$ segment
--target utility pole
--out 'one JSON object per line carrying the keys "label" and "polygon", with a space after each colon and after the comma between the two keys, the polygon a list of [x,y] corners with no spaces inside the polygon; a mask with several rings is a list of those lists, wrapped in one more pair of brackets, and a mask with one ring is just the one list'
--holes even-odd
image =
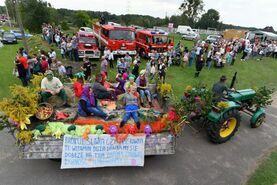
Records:
{"label": "utility pole", "polygon": [[8,17],[9,28],[10,26],[11,28],[11,21],[8,10],[7,6],[5,4],[6,13]]}
{"label": "utility pole", "polygon": [[27,42],[25,35],[23,26],[20,11],[19,13],[19,9],[18,0],[14,0],[15,5],[16,19],[20,29],[22,35],[23,43],[24,48],[27,53],[29,52],[29,50]]}

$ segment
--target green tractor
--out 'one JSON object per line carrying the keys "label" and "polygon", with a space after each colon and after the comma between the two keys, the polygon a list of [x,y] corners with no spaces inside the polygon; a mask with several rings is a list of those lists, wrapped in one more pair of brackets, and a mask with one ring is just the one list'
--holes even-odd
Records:
{"label": "green tractor", "polygon": [[265,118],[265,110],[262,108],[258,108],[253,105],[253,100],[256,95],[255,91],[251,89],[245,89],[247,90],[233,91],[229,91],[223,100],[226,104],[226,108],[220,109],[219,107],[213,106],[212,110],[209,112],[206,126],[208,135],[212,142],[220,144],[225,142],[229,140],[236,132],[240,126],[241,116],[240,112],[242,111],[251,116],[250,125],[252,128],[256,128],[260,126],[264,122]]}
{"label": "green tractor", "polygon": [[[256,90],[251,89],[239,90],[240,91],[232,90],[228,90],[223,97],[219,98],[215,98],[212,92],[204,86],[204,87],[199,86],[199,87],[192,88],[191,86],[187,86],[185,90],[184,95],[180,104],[176,104],[177,109],[180,115],[186,115],[188,122],[201,123],[203,124],[211,141],[218,144],[223,143],[229,140],[234,136],[240,125],[241,119],[241,111],[251,116],[250,125],[252,128],[256,128],[262,125],[265,120],[265,110],[264,108],[272,103],[271,96],[273,89],[269,89],[265,87],[262,87]],[[230,89],[233,89],[236,79],[237,73],[235,73],[231,82]]]}

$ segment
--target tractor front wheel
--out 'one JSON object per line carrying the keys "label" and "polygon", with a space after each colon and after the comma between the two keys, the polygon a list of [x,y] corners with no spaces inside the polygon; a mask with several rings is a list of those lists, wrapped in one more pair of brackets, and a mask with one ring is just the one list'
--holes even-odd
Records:
{"label": "tractor front wheel", "polygon": [[253,121],[251,120],[250,124],[251,128],[258,128],[259,127],[264,123],[265,119],[265,114],[263,114],[265,113],[261,114],[258,118]]}
{"label": "tractor front wheel", "polygon": [[231,110],[230,110],[224,113],[221,118],[217,123],[210,121],[208,122],[207,127],[207,132],[209,137],[212,142],[219,144],[224,143],[232,138],[237,131],[240,124],[241,117],[239,111],[235,109]]}

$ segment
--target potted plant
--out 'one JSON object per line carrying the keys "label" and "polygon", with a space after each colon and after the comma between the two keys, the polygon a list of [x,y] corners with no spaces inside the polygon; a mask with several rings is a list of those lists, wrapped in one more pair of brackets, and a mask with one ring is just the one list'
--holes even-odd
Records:
{"label": "potted plant", "polygon": [[169,110],[170,104],[170,97],[172,97],[172,88],[171,84],[163,83],[164,84],[159,84],[157,88],[160,99],[160,105],[162,106],[163,110],[163,111],[167,112]]}

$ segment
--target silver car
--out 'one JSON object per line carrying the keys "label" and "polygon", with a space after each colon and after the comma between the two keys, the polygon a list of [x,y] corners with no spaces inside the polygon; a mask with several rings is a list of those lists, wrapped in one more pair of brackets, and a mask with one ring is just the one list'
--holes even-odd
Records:
{"label": "silver car", "polygon": [[200,36],[198,34],[194,33],[184,33],[184,35],[183,33],[181,38],[184,40],[191,40],[189,41],[199,40]]}
{"label": "silver car", "polygon": [[214,43],[218,41],[223,37],[219,35],[209,35],[206,40],[206,43]]}

